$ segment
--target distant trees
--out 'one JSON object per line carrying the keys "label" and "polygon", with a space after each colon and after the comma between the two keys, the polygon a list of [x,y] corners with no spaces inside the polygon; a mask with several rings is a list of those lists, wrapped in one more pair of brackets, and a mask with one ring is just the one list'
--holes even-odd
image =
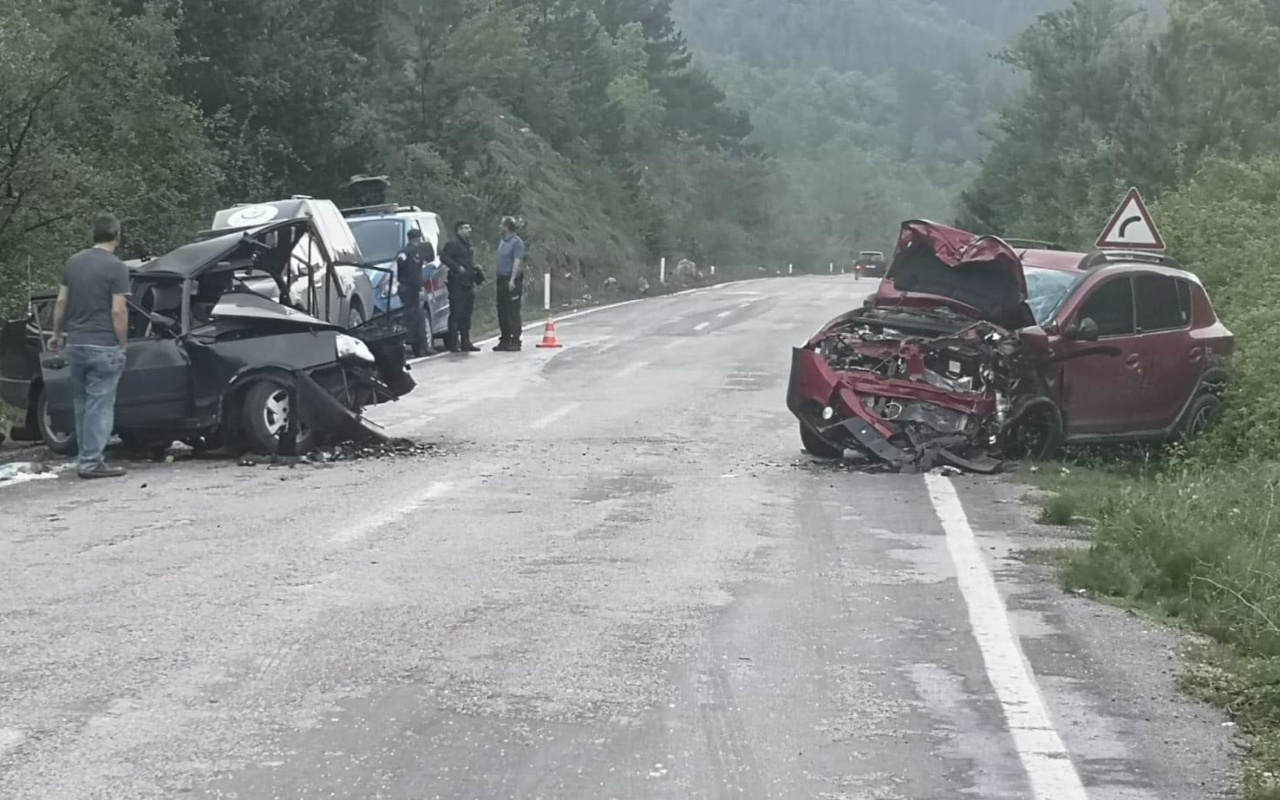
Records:
{"label": "distant trees", "polygon": [[[396,190],[446,213],[482,217],[526,209],[557,229],[592,229],[583,252],[612,253],[619,261],[657,258],[656,247],[677,247],[700,259],[731,224],[746,251],[768,199],[760,191],[736,195],[733,208],[715,208],[705,219],[714,237],[699,227],[708,199],[756,182],[763,164],[744,145],[751,126],[692,60],[663,0],[234,0],[181,4],[160,0],[0,0],[0,311],[22,297],[28,261],[44,282],[73,246],[82,245],[86,215],[98,207],[113,207],[125,220],[127,249],[155,252],[204,227],[213,209],[229,203],[300,193],[328,196],[349,175],[370,170],[392,172]],[[551,225],[548,199],[564,190],[576,204],[558,211],[570,218]]]}

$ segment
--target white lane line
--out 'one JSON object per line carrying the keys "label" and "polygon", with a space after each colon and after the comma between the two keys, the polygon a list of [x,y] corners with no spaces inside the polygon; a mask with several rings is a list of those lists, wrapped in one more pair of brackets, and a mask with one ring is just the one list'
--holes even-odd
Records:
{"label": "white lane line", "polygon": [[732,312],[733,311],[725,311],[718,314],[717,313],[717,317],[722,318],[728,317]]}
{"label": "white lane line", "polygon": [[748,301],[743,303],[738,306],[739,309],[746,309],[752,306],[755,301]]}
{"label": "white lane line", "polygon": [[960,500],[951,481],[940,476],[926,475],[925,480],[936,514],[942,524],[962,595],[967,605],[972,632],[982,654],[987,674],[1003,710],[1004,716],[1036,800],[1087,800],[1087,794],[1064,743],[1055,729],[1031,668],[1013,631],[1006,608],[977,543]]}
{"label": "white lane line", "polygon": [[684,338],[676,338],[663,347],[668,350],[675,349],[685,346],[687,343]]}
{"label": "white lane line", "polygon": [[579,408],[582,403],[576,402],[571,402],[533,422],[530,426],[536,430],[544,429],[571,414]]}
{"label": "white lane line", "polygon": [[709,327],[710,323],[708,322],[702,322],[695,326],[694,329],[696,331],[701,331]]}
{"label": "white lane line", "polygon": [[641,361],[630,364],[621,370],[615,375],[615,379],[624,379],[636,373],[648,365],[648,362]]}
{"label": "white lane line", "polygon": [[349,545],[369,535],[382,527],[392,524],[422,507],[431,501],[445,495],[455,487],[453,483],[445,481],[434,481],[422,491],[410,498],[409,502],[365,517],[359,524],[338,532],[330,538],[329,543],[334,546]]}

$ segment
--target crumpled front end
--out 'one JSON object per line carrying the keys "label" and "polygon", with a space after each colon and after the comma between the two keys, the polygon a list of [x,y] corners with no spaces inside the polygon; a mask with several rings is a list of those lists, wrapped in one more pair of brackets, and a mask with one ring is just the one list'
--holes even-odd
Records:
{"label": "crumpled front end", "polygon": [[989,474],[1002,468],[1006,433],[1014,400],[1022,389],[1025,369],[1020,360],[1022,346],[1018,337],[991,323],[977,323],[955,334],[936,338],[903,338],[896,332],[849,324],[826,332],[804,347],[794,349],[787,405],[806,429],[834,452],[896,471],[917,472],[945,465]]}

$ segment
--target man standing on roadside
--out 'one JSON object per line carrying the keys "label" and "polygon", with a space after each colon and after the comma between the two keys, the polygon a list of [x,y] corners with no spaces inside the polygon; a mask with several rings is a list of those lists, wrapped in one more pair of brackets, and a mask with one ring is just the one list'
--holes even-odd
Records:
{"label": "man standing on roadside", "polygon": [[113,214],[101,213],[95,217],[92,228],[93,246],[75,254],[67,261],[55,305],[52,336],[48,347],[55,355],[64,349],[64,327],[66,332],[65,351],[73,387],[75,432],[78,449],[78,475],[86,479],[124,476],[125,468],[106,464],[103,454],[113,431],[116,390],[126,362],[128,310],[125,299],[131,294],[129,269],[115,254],[120,236],[120,222]]}
{"label": "man standing on roadside", "polygon": [[413,358],[430,356],[436,353],[432,345],[432,334],[428,329],[423,305],[422,292],[426,277],[425,271],[428,264],[435,260],[434,248],[424,239],[422,231],[417,228],[411,228],[408,233],[408,245],[397,254],[397,295],[401,301],[405,323],[408,329]]}
{"label": "man standing on roadside", "polygon": [[441,252],[441,260],[448,270],[448,292],[450,304],[448,347],[451,352],[476,352],[480,349],[472,343],[470,336],[475,297],[475,287],[483,283],[484,275],[474,263],[474,252],[470,240],[472,229],[469,223],[462,221],[455,226],[456,240],[445,244]]}
{"label": "man standing on roadside", "polygon": [[522,346],[521,337],[522,330],[521,307],[523,288],[523,264],[525,252],[524,241],[516,234],[517,222],[512,216],[503,217],[500,234],[502,238],[498,248],[495,270],[497,278],[496,282],[497,308],[501,333],[500,342],[492,349],[502,352],[520,351]]}

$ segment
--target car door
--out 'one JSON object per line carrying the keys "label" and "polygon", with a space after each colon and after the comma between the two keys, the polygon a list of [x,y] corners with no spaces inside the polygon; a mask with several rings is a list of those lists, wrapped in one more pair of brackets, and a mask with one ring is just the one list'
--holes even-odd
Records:
{"label": "car door", "polygon": [[[193,414],[190,363],[186,350],[178,339],[179,329],[163,330],[150,322],[146,312],[153,308],[177,321],[181,318],[180,307],[174,309],[172,299],[181,304],[181,284],[165,282],[151,286],[134,285],[136,301],[129,304],[130,334],[126,355],[126,366],[117,389],[116,406],[116,424],[118,428],[170,427]],[[169,302],[152,300],[162,296],[169,298]]]}
{"label": "car door", "polygon": [[1198,387],[1205,358],[1202,344],[1192,336],[1192,310],[1190,287],[1183,280],[1166,275],[1147,274],[1134,276],[1138,343],[1143,368],[1142,372],[1144,401],[1141,430],[1163,430],[1175,424]]}
{"label": "car door", "polygon": [[[1064,330],[1085,319],[1092,319],[1098,327],[1098,341],[1064,341],[1062,347],[1064,357],[1061,396],[1061,404],[1069,436],[1094,436],[1119,434],[1133,429],[1136,419],[1141,418],[1145,401],[1142,378],[1144,368],[1136,328],[1133,285],[1127,274],[1109,278],[1085,287],[1073,313],[1064,322]],[[1102,348],[1114,349],[1113,354],[1087,354]]]}
{"label": "car door", "polygon": [[447,331],[449,304],[447,289],[447,279],[440,257],[440,252],[447,241],[441,220],[437,215],[425,214],[413,219],[413,226],[422,231],[425,240],[431,243],[436,257],[431,266],[435,271],[424,289],[426,301],[429,305],[433,332]]}

